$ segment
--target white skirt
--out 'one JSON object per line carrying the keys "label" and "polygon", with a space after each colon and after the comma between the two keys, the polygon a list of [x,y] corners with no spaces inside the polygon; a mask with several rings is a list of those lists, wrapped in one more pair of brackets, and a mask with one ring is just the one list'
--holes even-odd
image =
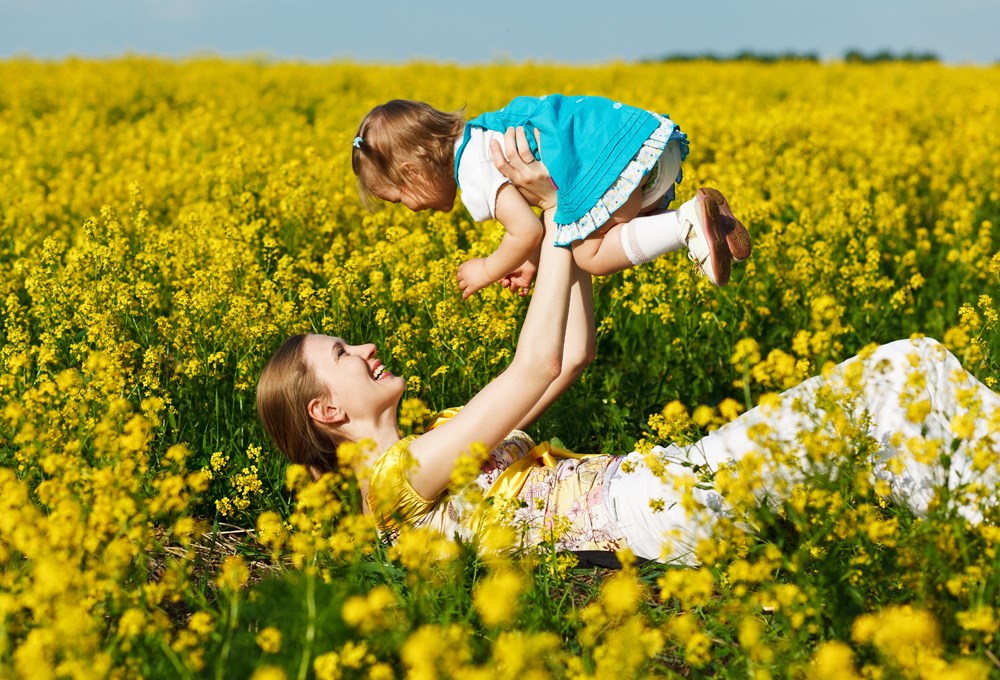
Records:
{"label": "white skirt", "polygon": [[[923,516],[940,488],[954,489],[974,481],[987,486],[995,500],[1000,489],[1000,430],[996,421],[1000,413],[1000,396],[965,371],[956,358],[935,340],[925,339],[897,341],[880,347],[864,362],[863,389],[844,405],[852,418],[867,419],[868,434],[880,445],[874,463],[875,478],[888,482],[891,500]],[[693,498],[701,508],[692,517],[681,507],[684,495],[674,481],[693,477],[692,465],[706,466],[713,471],[724,465],[733,464],[752,452],[774,447],[795,459],[788,467],[769,468],[768,487],[755,490],[757,500],[781,503],[788,489],[803,478],[803,471],[813,465],[798,435],[817,429],[815,413],[825,408],[817,397],[822,387],[843,388],[845,369],[860,360],[855,356],[825,375],[814,377],[781,394],[777,404],[756,407],[690,446],[655,447],[653,463],[665,465],[667,473],[658,477],[650,468],[645,454],[634,452],[625,457],[636,469],[625,473],[620,466],[608,485],[608,501],[634,554],[644,558],[691,565],[696,564],[695,547],[700,540],[711,536],[713,519],[730,513],[725,497],[711,488],[694,488]],[[974,418],[970,433],[953,452],[947,469],[934,460],[920,459],[908,445],[935,439],[948,445],[955,438],[954,419],[970,412],[969,407],[982,409]],[[906,403],[928,399],[931,412],[915,424],[907,415]],[[959,502],[956,510],[972,524],[983,520],[979,505]],[[975,444],[989,449],[991,464],[985,469],[972,463]],[[763,441],[755,440],[751,432],[766,429],[769,435]],[[650,506],[650,499],[662,500],[662,510],[654,512]],[[909,383],[910,375],[924,374]],[[917,390],[920,380],[926,384]]]}

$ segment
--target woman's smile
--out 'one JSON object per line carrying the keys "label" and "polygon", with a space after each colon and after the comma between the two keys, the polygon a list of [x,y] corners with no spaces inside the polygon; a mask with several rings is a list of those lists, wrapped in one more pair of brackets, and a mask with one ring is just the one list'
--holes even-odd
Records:
{"label": "woman's smile", "polygon": [[382,377],[387,376],[393,376],[377,358],[371,373],[372,376],[375,381],[379,381]]}

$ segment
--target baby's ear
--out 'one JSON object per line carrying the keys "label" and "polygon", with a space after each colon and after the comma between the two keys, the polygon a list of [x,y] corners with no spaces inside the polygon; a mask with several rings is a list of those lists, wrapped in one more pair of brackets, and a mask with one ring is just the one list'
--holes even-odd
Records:
{"label": "baby's ear", "polygon": [[403,161],[400,166],[400,173],[409,180],[418,180],[422,178],[424,173],[423,173],[418,165],[409,161]]}

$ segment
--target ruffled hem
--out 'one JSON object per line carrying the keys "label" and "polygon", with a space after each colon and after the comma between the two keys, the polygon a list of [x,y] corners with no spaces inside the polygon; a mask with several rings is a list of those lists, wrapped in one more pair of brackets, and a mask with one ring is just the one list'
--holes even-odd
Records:
{"label": "ruffled hem", "polygon": [[[654,113],[660,121],[660,126],[652,133],[615,182],[586,214],[577,221],[567,224],[556,224],[555,246],[569,246],[574,242],[585,238],[605,224],[614,212],[621,207],[642,181],[643,177],[655,169],[666,146],[673,141],[677,141],[680,147],[680,158],[682,162],[688,156],[689,144],[687,137],[674,122],[663,116]],[[674,182],[679,183],[682,179],[682,171],[679,170]],[[656,183],[650,180],[646,187],[651,187]],[[674,184],[669,183],[667,192]]]}

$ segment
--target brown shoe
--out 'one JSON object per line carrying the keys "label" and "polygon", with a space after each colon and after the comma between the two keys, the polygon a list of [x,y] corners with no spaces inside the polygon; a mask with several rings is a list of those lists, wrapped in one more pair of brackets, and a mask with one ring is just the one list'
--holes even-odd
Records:
{"label": "brown shoe", "polygon": [[734,216],[723,194],[715,188],[703,187],[697,190],[697,194],[713,200],[718,206],[721,218],[721,225],[725,233],[728,246],[734,261],[744,261],[750,256],[752,247],[750,234],[743,224]]}
{"label": "brown shoe", "polygon": [[725,236],[718,204],[708,196],[701,194],[699,189],[698,195],[682,204],[677,212],[682,225],[686,225],[687,231],[685,242],[688,249],[688,258],[695,262],[698,268],[714,285],[723,286],[727,284],[730,278],[732,257]]}

